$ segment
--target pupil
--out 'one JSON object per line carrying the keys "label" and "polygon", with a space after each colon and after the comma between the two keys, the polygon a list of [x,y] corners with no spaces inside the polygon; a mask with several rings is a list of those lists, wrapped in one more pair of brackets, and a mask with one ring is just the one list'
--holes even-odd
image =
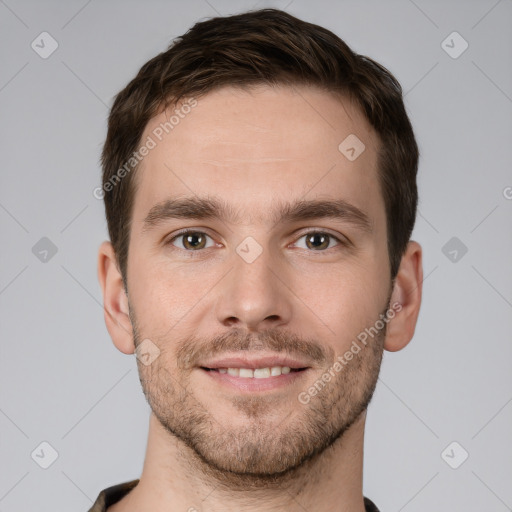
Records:
{"label": "pupil", "polygon": [[193,233],[195,234],[188,234],[186,238],[187,244],[195,248],[196,248],[201,244],[199,240],[201,237],[201,235],[197,233]]}
{"label": "pupil", "polygon": [[[327,238],[325,235],[318,233],[309,236],[309,241],[312,246],[317,248],[324,245]],[[319,244],[316,243],[319,242]]]}

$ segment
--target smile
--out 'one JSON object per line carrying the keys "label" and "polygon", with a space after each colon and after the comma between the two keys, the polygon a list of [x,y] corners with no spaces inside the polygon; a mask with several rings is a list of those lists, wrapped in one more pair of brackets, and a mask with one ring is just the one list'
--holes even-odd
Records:
{"label": "smile", "polygon": [[241,378],[248,378],[263,379],[287,374],[304,370],[305,368],[292,369],[286,366],[273,366],[275,367],[255,368],[257,369],[247,368],[202,368],[205,370],[219,373]]}
{"label": "smile", "polygon": [[269,367],[255,368],[224,367],[214,368],[200,367],[198,368],[205,377],[209,378],[212,384],[221,386],[224,389],[246,394],[247,393],[276,391],[281,390],[301,381],[309,374],[311,368],[307,367],[301,368],[291,368],[287,366],[273,366]]}

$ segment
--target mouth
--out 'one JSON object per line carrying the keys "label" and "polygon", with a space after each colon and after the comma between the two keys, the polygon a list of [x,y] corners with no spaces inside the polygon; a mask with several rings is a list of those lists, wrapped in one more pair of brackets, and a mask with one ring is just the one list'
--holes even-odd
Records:
{"label": "mouth", "polygon": [[293,368],[285,366],[259,367],[258,368],[236,367],[227,367],[211,368],[202,366],[197,368],[208,380],[207,388],[214,386],[219,386],[223,391],[234,392],[239,395],[251,395],[255,393],[274,392],[296,391],[299,384],[301,389],[305,387],[306,377],[311,371],[310,367]]}
{"label": "mouth", "polygon": [[225,374],[233,377],[247,379],[268,379],[274,377],[278,377],[282,375],[287,375],[291,373],[302,372],[308,369],[308,367],[300,368],[291,368],[287,366],[272,366],[274,367],[252,368],[241,368],[237,367],[215,368],[199,367],[203,370],[210,372],[215,372],[221,374]]}
{"label": "mouth", "polygon": [[196,368],[208,379],[209,385],[220,385],[224,390],[248,393],[283,389],[305,379],[313,369],[313,362],[305,359],[298,359],[286,354],[260,353],[231,353],[219,358],[201,361]]}

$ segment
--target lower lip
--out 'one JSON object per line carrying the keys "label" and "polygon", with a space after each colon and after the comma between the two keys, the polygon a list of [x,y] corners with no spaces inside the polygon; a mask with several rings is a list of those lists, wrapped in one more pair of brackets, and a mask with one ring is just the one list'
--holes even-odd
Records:
{"label": "lower lip", "polygon": [[278,376],[273,376],[266,378],[250,378],[238,377],[216,371],[211,371],[200,368],[201,371],[214,381],[222,385],[230,387],[243,392],[249,392],[268,391],[282,388],[298,381],[303,378],[307,374],[309,369],[307,369]]}

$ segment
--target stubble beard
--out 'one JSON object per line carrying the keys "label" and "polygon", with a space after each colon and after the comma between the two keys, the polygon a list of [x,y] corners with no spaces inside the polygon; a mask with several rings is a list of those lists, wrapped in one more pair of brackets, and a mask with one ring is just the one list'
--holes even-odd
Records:
{"label": "stubble beard", "polygon": [[[186,371],[184,361],[191,361],[200,351],[194,351],[194,342],[189,339],[180,342],[179,358],[183,363],[174,364],[173,371],[167,370],[166,348],[174,344],[157,343],[161,351],[160,355],[149,367],[139,363],[139,375],[145,397],[154,415],[165,430],[183,443],[182,455],[187,459],[192,471],[198,471],[232,489],[283,487],[295,480],[335,443],[342,442],[343,436],[365,412],[373,396],[381,365],[386,328],[384,327],[314,396],[304,405],[294,396],[296,407],[283,419],[279,413],[280,397],[273,394],[266,396],[232,396],[231,404],[238,414],[236,426],[229,418],[217,420],[212,412],[216,404],[204,404],[189,383],[190,371]],[[297,348],[296,353],[320,354],[317,343],[306,341],[293,335],[273,331],[251,336],[236,331],[212,342],[201,341],[201,346],[215,347],[220,354],[222,347],[245,349],[258,347],[282,351],[284,346]],[[324,355],[324,370],[318,372],[313,382],[308,381],[305,391],[334,365],[336,355],[332,352]],[[143,338],[138,330],[135,316],[131,310],[135,347],[139,345]]]}

